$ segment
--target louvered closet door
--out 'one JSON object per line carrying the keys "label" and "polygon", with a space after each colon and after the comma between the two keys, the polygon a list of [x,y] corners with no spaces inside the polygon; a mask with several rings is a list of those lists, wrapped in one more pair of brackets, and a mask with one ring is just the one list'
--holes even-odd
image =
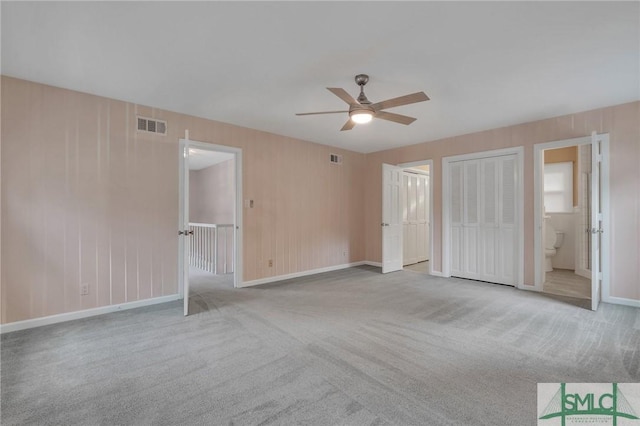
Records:
{"label": "louvered closet door", "polygon": [[428,176],[404,171],[403,178],[403,265],[408,265],[428,260]]}
{"label": "louvered closet door", "polygon": [[463,265],[463,250],[464,244],[462,234],[463,236],[463,175],[464,173],[463,162],[450,163],[450,186],[451,190],[450,209],[450,221],[451,227],[450,231],[451,245],[451,272],[453,276],[464,277],[465,273]]}
{"label": "louvered closet door", "polygon": [[509,155],[450,163],[451,207],[451,271],[453,276],[511,285],[515,285],[516,213],[516,185],[517,181],[515,155]]}
{"label": "louvered closet door", "polygon": [[479,207],[480,202],[479,195],[479,173],[480,161],[476,160],[464,161],[463,172],[464,170],[463,189],[463,224],[462,228],[463,248],[463,270],[466,278],[480,279],[480,261],[479,244],[480,246]]}
{"label": "louvered closet door", "polygon": [[480,201],[481,205],[480,241],[479,253],[481,269],[480,273],[486,281],[497,282],[497,278],[499,274],[500,238],[498,211],[499,175],[499,167],[497,158],[489,158],[481,161],[480,185],[481,191]]}
{"label": "louvered closet door", "polygon": [[417,175],[407,172],[403,172],[403,200],[404,204],[403,213],[403,265],[410,265],[418,262],[418,256],[417,245],[418,233],[416,220],[417,218],[417,207],[418,179]]}
{"label": "louvered closet door", "polygon": [[516,241],[517,236],[516,205],[517,196],[516,187],[517,177],[516,157],[514,154],[509,156],[499,157],[499,196],[498,200],[499,222],[499,241],[498,276],[496,282],[511,285],[516,285],[516,264],[517,260],[515,255],[517,246]]}

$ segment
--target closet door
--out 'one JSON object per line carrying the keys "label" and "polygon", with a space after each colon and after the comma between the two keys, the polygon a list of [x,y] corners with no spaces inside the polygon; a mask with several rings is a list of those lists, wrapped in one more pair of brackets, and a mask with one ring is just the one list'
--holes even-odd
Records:
{"label": "closet door", "polygon": [[495,282],[511,285],[516,285],[516,265],[517,259],[515,255],[517,246],[516,243],[518,225],[517,222],[517,191],[518,173],[515,154],[507,156],[499,157],[499,170],[500,174],[499,181],[499,244],[500,248],[499,269],[499,280]]}
{"label": "closet door", "polygon": [[515,154],[449,163],[451,198],[450,205],[451,219],[451,272],[452,276],[511,285],[515,285],[517,224],[516,219],[516,193],[517,171]]}
{"label": "closet door", "polygon": [[429,177],[425,175],[417,175],[417,181],[416,220],[417,254],[417,261],[420,262],[429,260],[428,245],[429,220],[428,187]]}
{"label": "closet door", "polygon": [[481,190],[480,202],[481,206],[480,237],[480,248],[479,252],[481,269],[480,273],[485,281],[497,282],[500,271],[500,232],[498,212],[499,198],[499,162],[498,158],[489,158],[481,160],[480,186]]}
{"label": "closet door", "polygon": [[463,241],[463,273],[465,278],[481,279],[480,268],[480,249],[482,245],[480,231],[479,205],[480,187],[479,176],[480,160],[470,160],[464,162],[463,171],[464,171],[463,188],[463,231],[462,235]]}
{"label": "closet door", "polygon": [[403,212],[403,265],[410,265],[418,262],[417,241],[418,236],[416,223],[417,211],[417,177],[414,173],[403,172],[403,199],[404,203]]}
{"label": "closet door", "polygon": [[451,262],[451,272],[452,276],[464,277],[463,264],[463,249],[464,245],[463,240],[463,176],[464,173],[463,162],[450,163],[450,190],[451,194],[450,203],[450,214]]}

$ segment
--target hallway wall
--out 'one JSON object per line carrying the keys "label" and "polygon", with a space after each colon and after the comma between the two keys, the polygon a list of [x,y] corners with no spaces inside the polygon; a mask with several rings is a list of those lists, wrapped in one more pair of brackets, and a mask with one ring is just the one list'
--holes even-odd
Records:
{"label": "hallway wall", "polygon": [[216,224],[234,224],[235,190],[235,174],[234,159],[224,161],[202,169],[189,171],[189,222]]}

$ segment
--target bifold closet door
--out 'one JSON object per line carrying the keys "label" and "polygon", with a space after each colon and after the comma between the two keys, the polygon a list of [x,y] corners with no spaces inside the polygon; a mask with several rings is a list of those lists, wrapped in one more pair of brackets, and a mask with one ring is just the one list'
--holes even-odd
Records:
{"label": "bifold closet door", "polygon": [[516,247],[516,171],[515,155],[504,156],[462,161],[450,164],[450,176],[451,198],[450,202],[451,246],[451,271],[453,276],[512,285],[515,285],[515,260],[514,251]]}
{"label": "bifold closet door", "polygon": [[417,242],[417,182],[417,177],[414,173],[403,172],[403,195],[402,199],[403,203],[403,265],[408,265],[418,263]]}
{"label": "bifold closet door", "polygon": [[404,171],[403,176],[403,249],[403,265],[409,265],[428,260],[428,176]]}

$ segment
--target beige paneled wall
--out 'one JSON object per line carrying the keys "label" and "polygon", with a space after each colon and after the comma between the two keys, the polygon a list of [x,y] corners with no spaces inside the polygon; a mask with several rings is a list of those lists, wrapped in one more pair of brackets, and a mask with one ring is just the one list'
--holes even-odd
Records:
{"label": "beige paneled wall", "polygon": [[[254,209],[244,209],[244,281],[364,260],[364,183],[365,155],[226,124],[33,83],[2,76],[2,162],[1,321],[5,323],[177,293],[178,141],[189,128],[191,139],[242,148],[244,199],[254,199]],[[168,120],[168,136],[140,133],[135,130],[135,114]],[[343,154],[343,166],[329,164],[329,153]],[[81,284],[88,283],[91,294],[80,297]]]}
{"label": "beige paneled wall", "polygon": [[199,223],[224,224],[234,224],[235,190],[235,179],[234,160],[232,159],[198,170],[190,170],[189,175],[189,221]]}
{"label": "beige paneled wall", "polygon": [[610,154],[611,174],[610,181],[612,234],[610,251],[611,255],[611,296],[640,300],[640,265],[640,166],[640,101],[545,120],[434,141],[367,155],[366,207],[366,259],[372,261],[381,262],[381,163],[395,164],[432,159],[434,167],[431,172],[434,205],[433,226],[434,251],[432,257],[434,270],[442,271],[442,157],[509,147],[524,146],[524,172],[525,284],[534,285],[534,251],[533,243],[534,227],[533,206],[533,144],[587,136],[593,131],[610,134]]}

